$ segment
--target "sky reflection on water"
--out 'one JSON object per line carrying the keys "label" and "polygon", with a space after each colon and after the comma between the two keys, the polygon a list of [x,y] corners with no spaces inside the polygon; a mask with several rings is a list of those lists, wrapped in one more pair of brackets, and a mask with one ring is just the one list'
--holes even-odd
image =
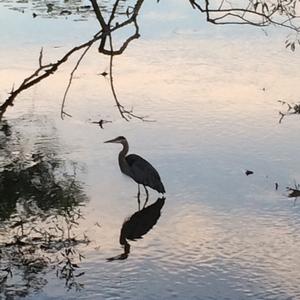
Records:
{"label": "sky reflection on water", "polygon": [[[299,145],[297,116],[289,118],[278,124],[280,105],[277,101],[282,98],[296,102],[298,96],[299,56],[297,52],[292,54],[283,48],[282,38],[268,37],[256,32],[260,39],[224,35],[232,29],[207,29],[212,35],[207,37],[205,33],[185,30],[184,26],[179,29],[170,21],[164,29],[165,39],[156,39],[146,30],[147,39],[142,37],[128,48],[124,55],[115,60],[115,79],[117,91],[123,104],[134,107],[135,112],[149,115],[157,121],[153,123],[132,122],[125,123],[115,110],[107,79],[96,75],[107,68],[109,62],[94,51],[89,54],[77,73],[67,101],[67,109],[74,117],[63,121],[59,120],[59,106],[71,67],[67,66],[52,78],[20,96],[7,115],[7,123],[13,123],[21,117],[20,130],[36,132],[28,116],[33,113],[36,118],[49,118],[59,141],[58,156],[65,161],[75,161],[79,164],[78,179],[84,183],[89,200],[84,209],[85,219],[81,225],[83,231],[98,222],[102,227],[88,232],[93,243],[81,249],[86,257],[82,263],[84,290],[67,292],[51,271],[44,276],[49,282],[39,293],[30,295],[28,299],[71,299],[156,299],[174,299],[296,299],[300,297],[299,282],[299,205],[285,198],[285,187],[300,179],[299,168],[300,159],[298,153]],[[136,211],[135,184],[120,174],[117,162],[118,149],[104,145],[103,141],[122,134],[128,138],[130,151],[142,155],[157,167],[167,190],[167,198],[158,222],[144,238],[132,244],[132,252],[127,260],[107,263],[105,259],[121,252],[119,236],[124,219]],[[36,64],[40,47],[44,45],[64,45],[57,49],[48,48],[47,55],[59,54],[75,44],[86,29],[92,34],[95,26],[94,21],[79,23],[65,22],[66,30],[59,37],[55,35],[63,20],[39,20],[40,28],[31,32],[30,43],[21,48],[0,48],[0,80],[7,93],[15,80],[22,77]],[[101,117],[114,121],[102,130],[88,121]],[[151,12],[145,12],[145,22],[157,22],[163,18]],[[21,15],[22,20],[26,19],[28,28],[36,28],[37,20]],[[248,168],[255,173],[247,178],[243,173]],[[20,41],[22,46],[28,35],[24,31]],[[156,198],[156,192],[151,192],[151,204]],[[275,192],[274,183],[279,182],[279,190]],[[1,9],[1,15],[13,15]],[[75,26],[75,36],[68,35]],[[16,25],[19,19],[15,18],[10,21]],[[52,136],[51,131],[45,130],[45,134]],[[254,31],[245,29],[244,35]]]}

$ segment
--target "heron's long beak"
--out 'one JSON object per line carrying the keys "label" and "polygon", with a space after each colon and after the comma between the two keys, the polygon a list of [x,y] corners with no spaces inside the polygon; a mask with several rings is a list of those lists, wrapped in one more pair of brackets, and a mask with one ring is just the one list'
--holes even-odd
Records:
{"label": "heron's long beak", "polygon": [[103,142],[106,143],[118,143],[118,141],[116,138],[114,139]]}

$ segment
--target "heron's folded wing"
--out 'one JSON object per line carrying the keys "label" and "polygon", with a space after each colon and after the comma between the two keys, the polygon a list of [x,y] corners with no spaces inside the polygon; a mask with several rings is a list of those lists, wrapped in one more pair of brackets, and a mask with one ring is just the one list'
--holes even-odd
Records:
{"label": "heron's folded wing", "polygon": [[153,166],[147,161],[138,155],[134,154],[131,154],[126,157],[127,162],[129,165],[135,181],[141,184],[143,184],[161,192],[164,192],[164,188],[161,182],[161,180],[159,174]]}

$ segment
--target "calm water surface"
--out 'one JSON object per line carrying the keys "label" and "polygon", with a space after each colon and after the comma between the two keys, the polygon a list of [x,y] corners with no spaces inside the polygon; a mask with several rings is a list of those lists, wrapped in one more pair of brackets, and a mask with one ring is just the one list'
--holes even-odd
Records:
{"label": "calm water surface", "polygon": [[[168,4],[147,4],[141,18],[141,38],[130,45],[126,52],[114,61],[114,75],[117,92],[123,104],[141,115],[147,115],[156,122],[123,121],[116,111],[107,79],[97,74],[108,70],[108,57],[100,56],[94,48],[84,60],[76,75],[67,100],[66,109],[74,117],[61,120],[59,114],[61,99],[75,60],[72,60],[51,78],[20,95],[13,108],[8,111],[5,119],[11,131],[9,147],[2,149],[2,165],[7,164],[7,155],[13,160],[11,153],[25,161],[28,156],[38,153],[59,162],[57,171],[64,185],[68,186],[67,175],[76,173],[77,191],[73,207],[80,207],[84,218],[79,219],[78,232],[86,234],[91,241],[88,245],[79,245],[77,249],[85,258],[78,264],[85,274],[77,278],[84,286],[79,290],[66,288],[64,281],[59,279],[51,268],[45,269],[41,276],[44,284],[24,295],[26,299],[169,299],[300,299],[300,224],[299,219],[300,205],[287,198],[286,187],[300,181],[299,130],[299,117],[286,117],[280,125],[278,111],[284,109],[277,100],[297,101],[299,93],[299,52],[292,53],[284,48],[285,33],[270,31],[268,37],[258,29],[209,26],[186,5],[172,1]],[[97,28],[97,21],[75,22],[70,18],[44,19],[32,18],[31,13],[20,14],[1,5],[1,34],[0,61],[1,99],[10,91],[11,86],[29,74],[36,65],[41,45],[45,48],[44,60],[55,60],[68,49],[93,35]],[[126,135],[132,152],[142,155],[158,169],[167,191],[165,203],[156,224],[142,239],[133,242],[127,259],[108,262],[107,258],[116,257],[124,251],[118,241],[123,221],[137,211],[136,184],[120,173],[116,157],[121,146],[102,143],[119,135]],[[102,130],[89,121],[101,119],[112,120]],[[40,205],[45,212],[52,207],[51,200],[45,208],[39,195]],[[159,195],[151,191],[150,204],[155,203]],[[250,177],[243,173],[248,169],[255,172]],[[4,142],[7,138],[2,131],[0,137]],[[275,191],[275,182],[280,187]]]}

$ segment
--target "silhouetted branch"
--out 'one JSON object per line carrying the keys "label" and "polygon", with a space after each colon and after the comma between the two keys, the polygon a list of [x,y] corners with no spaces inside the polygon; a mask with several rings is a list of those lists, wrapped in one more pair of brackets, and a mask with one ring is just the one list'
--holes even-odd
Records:
{"label": "silhouetted branch", "polygon": [[129,43],[135,39],[138,39],[140,36],[139,31],[139,27],[136,20],[134,18],[133,22],[135,27],[135,33],[126,40],[121,47],[117,50],[112,50],[111,46],[109,51],[103,48],[101,51],[101,53],[108,55],[118,55],[122,54],[127,47],[128,47]]}
{"label": "silhouetted branch", "polygon": [[119,55],[123,53],[123,52],[131,41],[140,37],[139,32],[139,28],[137,24],[137,17],[140,10],[144,1],[145,0],[138,0],[133,8],[133,10],[131,14],[131,17],[121,23],[116,23],[115,27],[111,28],[110,27],[111,23],[114,18],[116,9],[119,2],[118,0],[117,0],[113,8],[113,10],[111,16],[109,20],[109,31],[106,33],[105,38],[103,38],[98,49],[100,53],[102,53],[106,55],[111,55],[111,50],[106,50],[105,48],[106,36],[108,36],[115,31],[123,27],[132,24],[130,23],[134,23],[135,29],[135,34],[134,34],[123,43],[119,50],[114,51],[113,55]]}
{"label": "silhouetted branch", "polygon": [[115,2],[111,13],[110,18],[108,22],[108,26],[112,25],[111,24],[111,23],[115,17],[115,14],[120,1],[121,0],[116,0],[116,2]]}
{"label": "silhouetted branch", "polygon": [[98,21],[99,21],[100,25],[102,30],[105,30],[107,26],[107,25],[103,17],[100,9],[96,0],[90,0],[90,2],[91,2],[95,13]]}
{"label": "silhouetted branch", "polygon": [[300,198],[300,184],[297,184],[295,180],[294,183],[294,188],[290,187],[286,187],[286,190],[289,192],[288,197],[290,198],[294,198],[294,205],[295,205],[298,198],[299,196]]}
{"label": "silhouetted branch", "polygon": [[[9,106],[13,106],[15,98],[23,91],[31,87],[56,72],[60,65],[67,61],[72,54],[82,49],[86,48],[82,55],[80,57],[71,73],[69,81],[63,97],[61,108],[61,115],[62,119],[65,115],[72,116],[64,111],[65,103],[67,94],[72,83],[73,76],[84,56],[92,45],[99,40],[101,41],[99,51],[107,55],[111,55],[112,50],[108,51],[104,49],[105,45],[106,37],[116,30],[133,23],[136,29],[135,33],[123,43],[119,50],[115,51],[113,55],[119,55],[124,51],[132,40],[139,38],[139,28],[136,19],[144,0],[138,0],[135,5],[131,14],[131,17],[121,23],[117,23],[113,28],[110,28],[111,23],[115,16],[116,11],[119,4],[119,0],[117,0],[113,8],[108,25],[105,21],[96,0],[90,0],[94,9],[94,11],[101,27],[101,30],[90,40],[80,45],[75,47],[69,51],[60,59],[55,63],[50,63],[43,66],[43,48],[41,49],[38,60],[39,66],[29,77],[25,78],[17,89],[12,89],[9,96],[0,107],[0,121]],[[142,119],[144,118],[133,114],[132,111],[127,111],[120,103],[117,98],[115,91],[113,92],[119,111],[123,107],[122,111],[128,115],[127,120],[132,117]]]}
{"label": "silhouetted branch", "polygon": [[42,68],[42,64],[43,52],[43,46],[40,51],[39,60],[39,67]]}
{"label": "silhouetted branch", "polygon": [[279,123],[281,123],[284,117],[288,115],[291,115],[300,114],[300,104],[293,104],[288,103],[285,101],[279,100],[278,103],[279,101],[282,105],[286,105],[287,107],[287,111],[283,113],[284,112],[279,111],[280,119],[279,118]]}
{"label": "silhouetted branch", "polygon": [[109,71],[110,84],[112,92],[116,105],[121,116],[121,117],[127,121],[128,121],[133,118],[139,119],[143,121],[147,121],[145,116],[139,116],[133,113],[133,110],[128,110],[122,105],[118,99],[115,89],[114,85],[113,76],[113,60],[114,54],[112,40],[111,34],[109,35],[110,51],[111,55],[110,56],[110,62],[109,66],[110,72]]}
{"label": "silhouetted branch", "polygon": [[20,93],[36,84],[53,74],[61,65],[67,61],[72,54],[84,48],[89,47],[94,43],[99,40],[102,36],[101,32],[98,32],[92,39],[80,45],[75,47],[70,50],[60,59],[55,63],[50,63],[42,66],[42,51],[40,52],[39,59],[39,68],[35,70],[32,74],[23,80],[23,81],[17,89],[13,89],[10,93],[10,95],[4,102],[0,107],[0,120],[2,119],[3,115],[9,106],[13,106],[14,100]]}
{"label": "silhouetted branch", "polygon": [[[214,8],[212,4],[207,0],[204,1],[204,4],[200,4],[193,0],[189,0],[194,9],[198,9],[201,13],[205,13],[207,21],[214,24],[219,25],[235,24],[242,25],[246,24],[260,27],[264,27],[272,24],[290,29],[297,32],[300,32],[300,27],[292,22],[300,17],[296,15],[295,8],[296,4],[295,0],[291,0],[290,2],[282,3],[280,2],[268,3],[261,0],[255,1],[245,1],[244,7],[239,7],[235,3],[234,5],[229,2],[222,0],[217,8]],[[244,5],[242,1],[240,5]]]}
{"label": "silhouetted branch", "polygon": [[100,25],[101,29],[103,32],[103,36],[100,42],[99,51],[100,53],[100,49],[104,48],[108,32],[109,32],[109,27],[106,23],[96,0],[90,0],[91,2],[95,13],[98,21]]}
{"label": "silhouetted branch", "polygon": [[286,187],[288,188],[286,189],[290,192],[288,196],[290,198],[295,198],[300,197],[300,191],[299,187],[297,188]]}
{"label": "silhouetted branch", "polygon": [[[142,120],[146,117],[141,117],[133,114],[132,110],[126,110],[119,101],[114,88],[112,69],[113,56],[122,54],[132,41],[140,37],[137,21],[137,17],[145,0],[137,0],[134,6],[128,6],[126,11],[127,19],[122,22],[116,22],[114,27],[112,23],[116,16],[121,0],[115,0],[112,10],[107,23],[96,0],[90,0],[101,29],[92,39],[72,49],[68,52],[59,60],[55,63],[50,63],[43,66],[43,48],[40,52],[38,61],[39,67],[29,77],[25,78],[17,89],[12,89],[9,96],[0,107],[0,120],[9,106],[13,106],[15,98],[23,91],[29,88],[56,72],[59,66],[68,60],[71,55],[78,50],[85,49],[82,55],[77,62],[70,76],[68,84],[64,94],[61,109],[61,117],[71,116],[64,111],[65,103],[67,94],[72,83],[73,75],[80,64],[84,56],[93,43],[100,40],[99,52],[110,56],[110,82],[113,96],[122,117],[127,121],[132,118],[137,118]],[[211,23],[218,25],[232,24],[257,26],[262,28],[272,24],[293,30],[297,35],[294,41],[286,40],[286,47],[294,51],[298,41],[299,45],[298,35],[300,28],[295,22],[300,18],[296,13],[296,0],[287,0],[284,2],[280,0],[270,0],[268,3],[263,0],[243,0],[234,4],[229,1],[221,0],[219,4],[209,2],[209,0],[197,0],[189,0],[193,8],[198,10],[206,15],[206,20]],[[123,42],[118,50],[113,50],[112,43],[112,35],[115,31],[132,24],[135,28],[135,32]],[[109,38],[109,49],[105,49],[107,38]],[[281,117],[285,116],[282,112]]]}
{"label": "silhouetted branch", "polygon": [[69,81],[66,89],[64,94],[61,106],[61,119],[65,118],[64,117],[64,115],[71,117],[72,116],[64,111],[64,110],[66,98],[67,95],[70,87],[72,83],[73,77],[74,74],[82,60],[90,48],[91,48],[92,44],[90,44],[84,51],[79,58],[77,62],[70,75]]}

